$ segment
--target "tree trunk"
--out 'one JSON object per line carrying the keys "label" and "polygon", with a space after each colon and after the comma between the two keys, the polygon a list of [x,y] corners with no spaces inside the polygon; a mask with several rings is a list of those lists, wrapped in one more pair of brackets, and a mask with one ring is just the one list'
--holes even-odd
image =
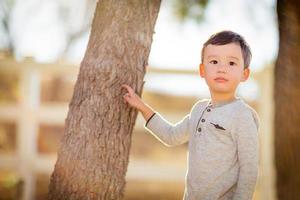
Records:
{"label": "tree trunk", "polygon": [[73,96],[69,105],[69,111],[65,123],[65,130],[62,138],[54,171],[50,180],[48,199],[54,200],[67,199],[120,199],[124,197],[125,180],[131,143],[131,135],[137,115],[137,110],[130,107],[124,103],[123,96],[127,92],[121,89],[121,85],[125,83],[133,87],[137,94],[142,95],[145,73],[151,46],[154,29],[160,6],[160,0],[100,0],[97,4],[88,45],[84,58],[81,64],[79,74],[74,89]]}
{"label": "tree trunk", "polygon": [[300,195],[299,185],[300,187],[300,129],[300,61],[299,57],[300,47],[300,26],[299,22],[300,16],[300,9],[298,1],[295,0],[285,1],[278,0],[277,4],[277,8],[279,31],[279,35],[280,39],[278,57],[275,68],[275,150],[275,158],[277,174],[277,197],[279,200],[284,199],[294,200],[299,199]]}

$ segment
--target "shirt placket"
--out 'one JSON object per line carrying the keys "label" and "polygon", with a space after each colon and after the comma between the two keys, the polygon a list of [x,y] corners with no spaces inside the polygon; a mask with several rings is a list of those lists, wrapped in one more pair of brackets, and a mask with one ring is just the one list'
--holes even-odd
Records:
{"label": "shirt placket", "polygon": [[212,108],[210,102],[206,105],[206,106],[204,110],[203,110],[199,119],[198,120],[196,128],[196,136],[200,136],[203,132],[203,127],[206,121],[205,115],[206,116],[208,116],[204,114],[207,113],[211,112]]}

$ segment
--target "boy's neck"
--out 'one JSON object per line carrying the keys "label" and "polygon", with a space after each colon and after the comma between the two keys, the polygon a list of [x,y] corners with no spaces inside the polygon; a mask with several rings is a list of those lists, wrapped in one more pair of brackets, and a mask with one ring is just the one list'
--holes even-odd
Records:
{"label": "boy's neck", "polygon": [[211,102],[213,106],[220,104],[222,104],[228,102],[234,101],[234,100],[238,98],[234,95],[236,94],[215,94],[211,93]]}

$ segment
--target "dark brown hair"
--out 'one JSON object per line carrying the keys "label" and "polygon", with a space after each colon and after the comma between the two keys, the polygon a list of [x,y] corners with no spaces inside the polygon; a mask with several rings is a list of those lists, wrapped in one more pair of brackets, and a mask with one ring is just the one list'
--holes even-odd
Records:
{"label": "dark brown hair", "polygon": [[249,67],[252,56],[250,47],[243,37],[240,35],[232,31],[225,30],[225,31],[218,32],[210,36],[210,37],[203,45],[201,53],[201,61],[203,64],[204,54],[204,50],[209,44],[216,45],[223,45],[231,43],[235,43],[240,45],[242,52],[244,63],[244,68],[248,68]]}

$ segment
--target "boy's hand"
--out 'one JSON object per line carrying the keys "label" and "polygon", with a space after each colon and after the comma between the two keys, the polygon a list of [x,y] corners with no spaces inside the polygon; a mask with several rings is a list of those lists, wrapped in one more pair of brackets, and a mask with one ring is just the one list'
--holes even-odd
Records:
{"label": "boy's hand", "polygon": [[122,88],[126,88],[127,92],[123,97],[124,97],[125,103],[127,102],[131,106],[139,110],[142,114],[145,120],[148,121],[149,118],[154,114],[154,110],[148,105],[143,102],[141,98],[137,95],[131,87],[123,83]]}
{"label": "boy's hand", "polygon": [[124,87],[127,91],[127,93],[123,96],[126,104],[126,101],[129,105],[139,110],[141,110],[141,108],[143,105],[144,104],[140,97],[139,97],[131,87],[125,84],[123,84],[122,87],[123,89]]}

